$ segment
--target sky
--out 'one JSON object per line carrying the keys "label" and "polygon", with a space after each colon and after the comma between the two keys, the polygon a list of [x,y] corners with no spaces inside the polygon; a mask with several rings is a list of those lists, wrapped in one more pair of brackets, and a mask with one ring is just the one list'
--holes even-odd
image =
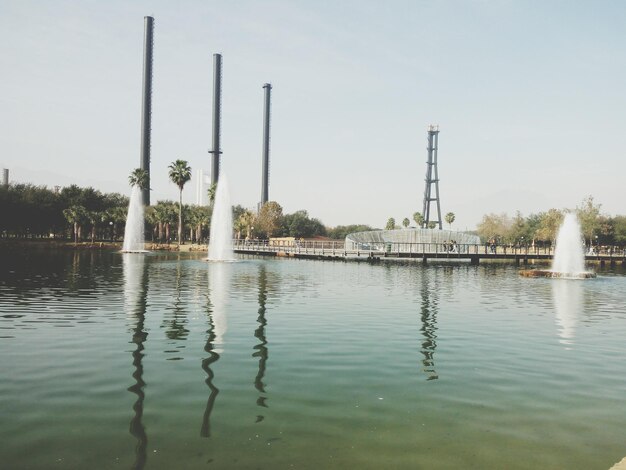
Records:
{"label": "sky", "polygon": [[[607,215],[626,214],[624,180],[626,173],[626,3],[621,1],[401,0],[234,1],[0,0],[0,166],[9,169],[11,182],[52,186],[75,184],[129,195],[128,174],[139,165],[144,15],[155,17],[151,175],[152,201],[178,198],[178,188],[168,180],[167,166],[176,159],[186,159],[194,170],[210,168],[213,53],[222,53],[222,172],[228,176],[232,203],[254,209],[260,199],[264,83],[272,83],[272,98],[269,199],[279,201],[286,214],[303,209],[327,225],[368,224],[382,229],[390,216],[399,221],[422,211],[428,124],[440,125],[438,162],[441,211],[457,215],[452,229],[474,229],[485,213],[531,214],[554,208],[575,208],[590,194]],[[196,183],[194,179],[185,186],[183,202],[195,203]]]}

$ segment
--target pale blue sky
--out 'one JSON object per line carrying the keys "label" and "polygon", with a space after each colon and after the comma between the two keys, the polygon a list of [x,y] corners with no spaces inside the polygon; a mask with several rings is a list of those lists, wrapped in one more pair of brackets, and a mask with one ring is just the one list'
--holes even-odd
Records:
{"label": "pale blue sky", "polygon": [[[155,16],[152,170],[153,200],[177,198],[177,188],[167,180],[167,165],[176,158],[188,159],[192,167],[210,169],[212,53],[223,53],[222,167],[228,175],[234,203],[253,208],[260,199],[263,83],[273,84],[270,198],[281,203],[287,213],[304,208],[328,225],[366,223],[382,228],[390,215],[398,221],[422,209],[428,124],[440,124],[439,168],[442,212],[456,212],[458,229],[473,228],[484,213],[521,210],[524,215],[552,208],[574,207],[590,193],[608,214],[625,214],[626,138],[626,2],[618,1],[255,1],[0,1],[0,166],[10,168],[12,181],[52,185],[75,183],[128,194],[127,176],[139,163],[143,16]],[[184,202],[195,202],[194,180],[185,189]]]}

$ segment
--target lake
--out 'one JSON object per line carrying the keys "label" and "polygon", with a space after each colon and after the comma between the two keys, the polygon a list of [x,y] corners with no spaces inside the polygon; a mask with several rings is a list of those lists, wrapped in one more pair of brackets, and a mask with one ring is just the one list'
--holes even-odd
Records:
{"label": "lake", "polygon": [[322,468],[607,469],[626,455],[626,273],[621,266],[599,270],[597,279],[579,280],[521,278],[514,264],[448,264],[337,262],[245,257],[234,263],[207,263],[205,253],[123,254],[111,251],[39,250],[13,247],[0,252],[0,408],[0,466],[13,469],[88,468],[318,469]]}

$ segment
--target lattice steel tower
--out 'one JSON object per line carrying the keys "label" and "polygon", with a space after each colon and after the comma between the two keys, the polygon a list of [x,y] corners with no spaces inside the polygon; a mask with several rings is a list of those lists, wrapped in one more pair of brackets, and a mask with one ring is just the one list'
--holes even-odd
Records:
{"label": "lattice steel tower", "polygon": [[[425,180],[425,186],[423,206],[423,228],[427,228],[430,222],[436,222],[440,230],[442,229],[442,221],[439,194],[437,160],[439,126],[431,125],[428,128],[428,151],[427,168]],[[431,220],[431,202],[436,202],[437,210],[437,220]],[[434,184],[434,197],[432,189]]]}

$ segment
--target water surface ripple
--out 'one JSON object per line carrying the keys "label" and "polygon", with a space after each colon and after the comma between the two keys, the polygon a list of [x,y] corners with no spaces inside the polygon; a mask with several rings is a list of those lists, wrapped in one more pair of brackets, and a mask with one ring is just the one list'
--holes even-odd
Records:
{"label": "water surface ripple", "polygon": [[244,258],[235,263],[206,263],[200,254],[124,254],[106,251],[15,251],[1,251],[0,286],[0,406],[2,410],[0,452],[3,468],[266,468],[347,468],[606,469],[626,455],[626,340],[626,278],[621,268],[600,270],[598,278],[586,281],[520,278],[514,265],[428,265],[405,263],[375,264]]}

